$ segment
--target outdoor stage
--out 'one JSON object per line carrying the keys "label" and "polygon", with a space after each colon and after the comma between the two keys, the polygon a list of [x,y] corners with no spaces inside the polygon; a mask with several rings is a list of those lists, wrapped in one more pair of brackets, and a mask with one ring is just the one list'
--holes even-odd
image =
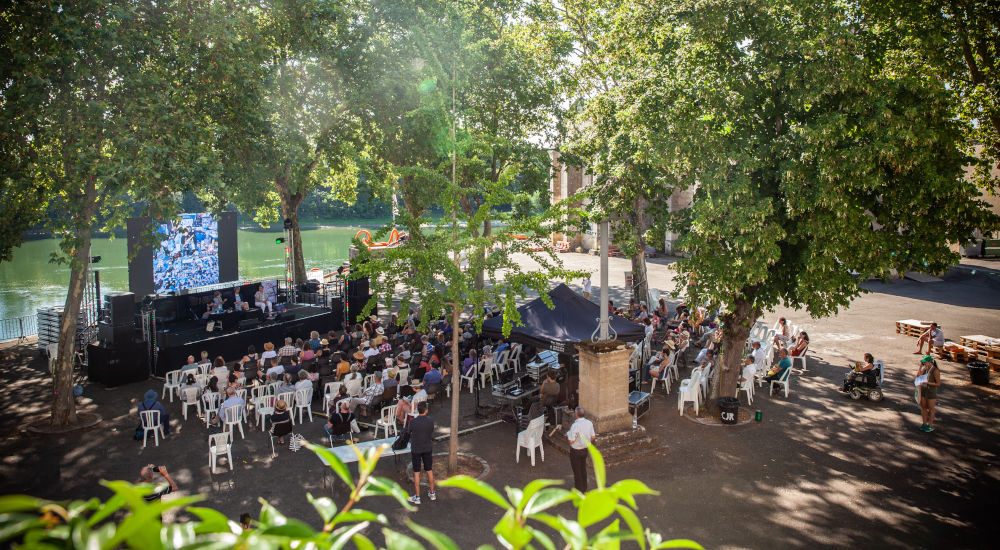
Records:
{"label": "outdoor stage", "polygon": [[277,350],[282,346],[285,337],[308,339],[310,331],[318,331],[324,335],[330,330],[341,330],[343,322],[343,312],[317,306],[290,304],[285,313],[272,320],[266,320],[254,327],[240,329],[238,323],[230,323],[224,331],[206,332],[204,323],[188,322],[171,324],[168,330],[157,331],[157,350],[152,369],[154,376],[163,376],[165,372],[181,368],[189,354],[199,359],[201,351],[207,351],[211,359],[221,355],[228,361],[238,360],[245,354],[249,345],[254,345],[258,353],[262,353],[264,342],[272,342]]}

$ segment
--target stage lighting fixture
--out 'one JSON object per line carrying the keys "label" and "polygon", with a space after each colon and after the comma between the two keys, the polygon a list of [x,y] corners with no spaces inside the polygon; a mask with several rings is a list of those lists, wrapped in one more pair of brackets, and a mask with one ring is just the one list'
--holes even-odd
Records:
{"label": "stage lighting fixture", "polygon": [[284,237],[280,237],[275,239],[275,244],[280,244],[278,245],[285,243],[286,239]]}
{"label": "stage lighting fixture", "polygon": [[92,256],[91,258],[91,262],[92,264],[96,264],[100,262],[102,258],[101,256]]}
{"label": "stage lighting fixture", "polygon": [[287,229],[292,229],[292,222],[291,218],[285,218],[284,221],[284,229],[289,230]]}

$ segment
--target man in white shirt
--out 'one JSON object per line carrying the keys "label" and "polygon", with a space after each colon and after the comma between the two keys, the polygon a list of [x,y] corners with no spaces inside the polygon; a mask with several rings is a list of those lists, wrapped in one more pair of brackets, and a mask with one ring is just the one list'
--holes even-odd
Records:
{"label": "man in white shirt", "polygon": [[264,376],[269,376],[274,375],[275,378],[277,378],[284,374],[284,367],[278,363],[277,358],[270,358],[270,366],[267,370]]}
{"label": "man in white shirt", "polygon": [[752,342],[752,354],[754,361],[756,365],[767,366],[763,364],[765,355],[763,350],[759,341]]}
{"label": "man in white shirt", "polygon": [[[371,347],[370,342],[366,340],[362,344],[363,353],[364,359],[365,364],[367,365],[368,359],[380,353],[376,348]],[[378,366],[381,367],[381,365]]]}
{"label": "man in white shirt", "polygon": [[938,326],[936,322],[932,322],[929,329],[920,336],[918,340],[918,349],[914,354],[919,355],[923,354],[922,349],[924,343],[927,342],[927,354],[930,354],[933,350],[932,346],[935,347],[942,347],[944,344],[944,337],[943,332]]}
{"label": "man in white shirt", "polygon": [[575,419],[567,435],[571,446],[570,461],[574,476],[574,487],[584,494],[587,490],[587,459],[589,454],[588,447],[594,440],[596,436],[592,422],[585,418],[585,410],[578,406],[575,412]]}
{"label": "man in white shirt", "polygon": [[756,366],[753,357],[748,355],[745,359],[745,362],[739,382],[740,382],[739,388],[742,389],[753,383],[756,371]]}

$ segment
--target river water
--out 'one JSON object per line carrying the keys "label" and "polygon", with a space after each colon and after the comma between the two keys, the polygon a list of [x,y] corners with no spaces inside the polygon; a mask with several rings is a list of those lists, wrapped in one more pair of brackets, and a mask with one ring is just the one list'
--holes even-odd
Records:
{"label": "river water", "polygon": [[[15,250],[11,261],[0,263],[0,319],[33,314],[38,307],[64,304],[69,275],[68,266],[50,263],[51,253],[58,251],[58,239],[46,239],[25,242]],[[275,244],[275,239],[282,236],[282,231],[264,232],[239,230],[238,235],[239,261],[239,276],[242,280],[263,277],[283,278],[285,269],[283,245]],[[319,268],[326,270],[337,267],[347,259],[351,240],[360,228],[354,227],[323,227],[301,230],[306,269]],[[92,254],[103,258],[93,268],[100,273],[101,291],[128,291],[127,243],[124,238],[95,238],[92,247]]]}

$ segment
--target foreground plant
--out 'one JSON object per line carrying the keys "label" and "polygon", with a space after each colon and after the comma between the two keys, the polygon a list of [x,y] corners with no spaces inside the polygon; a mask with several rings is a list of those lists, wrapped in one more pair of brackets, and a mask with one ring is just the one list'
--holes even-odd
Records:
{"label": "foreground plant", "polygon": [[[144,498],[153,488],[121,481],[101,482],[115,493],[106,501],[95,498],[85,501],[55,502],[22,495],[0,496],[0,543],[26,548],[78,548],[83,549],[140,548],[144,550],[198,548],[302,548],[341,549],[349,543],[362,550],[377,548],[366,532],[370,526],[379,525],[386,549],[423,549],[426,543],[438,550],[459,548],[448,536],[406,520],[406,524],[422,541],[390,528],[386,516],[355,507],[366,496],[388,495],[410,511],[406,493],[397,482],[372,475],[385,446],[359,455],[357,480],[347,466],[326,448],[306,443],[351,490],[345,503],[338,506],[330,497],[306,497],[323,519],[323,527],[318,530],[297,519],[287,517],[262,499],[259,520],[253,529],[244,529],[215,509],[193,506],[205,497],[199,494],[166,501],[145,502]],[[507,510],[493,530],[500,544],[507,548],[557,548],[551,535],[540,529],[546,527],[560,536],[566,549],[618,548],[621,540],[635,540],[641,548],[703,548],[689,540],[662,541],[660,535],[643,528],[636,512],[635,495],[657,493],[638,480],[623,480],[607,487],[603,460],[596,448],[590,447],[598,488],[586,493],[554,487],[562,481],[534,480],[523,489],[505,487],[507,499],[489,485],[463,475],[450,478],[439,485],[467,490]],[[182,509],[198,519],[163,526],[160,514],[173,509]],[[568,501],[578,510],[575,520],[545,512]],[[600,529],[590,536],[587,528]],[[619,528],[622,520],[628,529]]]}

